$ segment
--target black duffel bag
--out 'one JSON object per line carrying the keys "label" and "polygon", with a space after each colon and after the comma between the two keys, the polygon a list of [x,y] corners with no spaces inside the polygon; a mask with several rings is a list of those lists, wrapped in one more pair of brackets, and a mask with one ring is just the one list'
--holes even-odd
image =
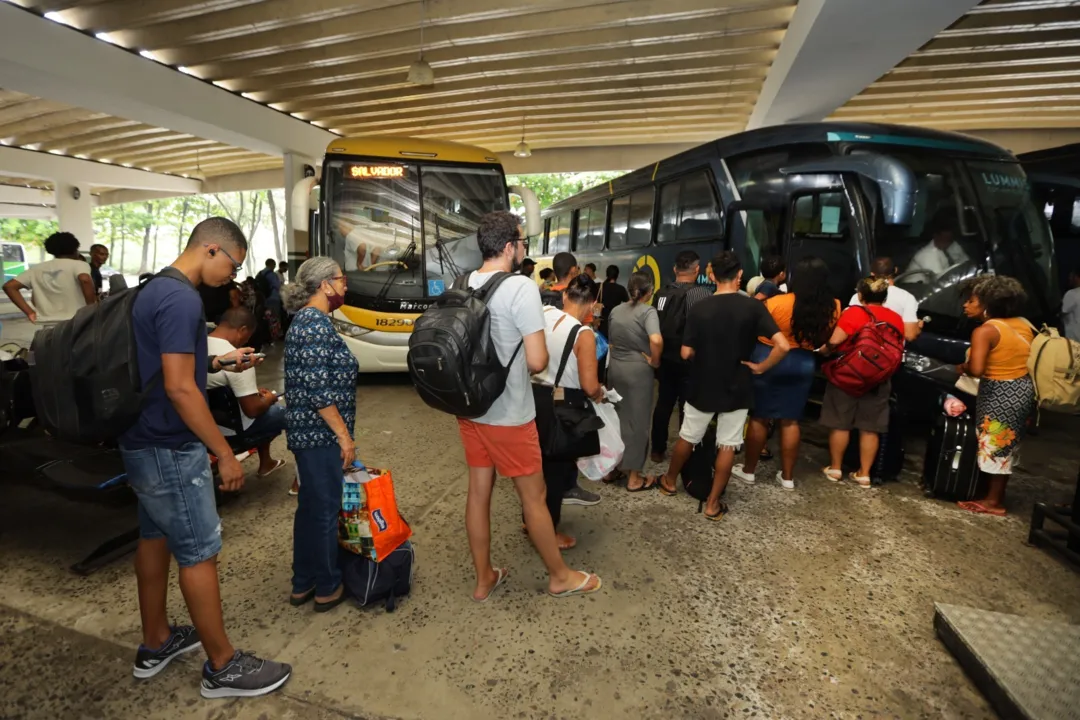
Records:
{"label": "black duffel bag", "polygon": [[589,398],[581,389],[558,387],[573,350],[581,325],[577,324],[571,331],[564,348],[553,386],[533,384],[533,390],[536,407],[536,422],[542,455],[544,459],[567,461],[599,454],[600,446],[598,431],[604,424],[595,411]]}

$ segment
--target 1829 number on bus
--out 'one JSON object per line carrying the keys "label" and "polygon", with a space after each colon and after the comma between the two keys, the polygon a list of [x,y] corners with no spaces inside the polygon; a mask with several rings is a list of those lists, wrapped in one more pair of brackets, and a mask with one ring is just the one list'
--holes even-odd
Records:
{"label": "1829 number on bus", "polygon": [[406,318],[378,318],[374,321],[377,327],[395,327],[410,326],[412,323],[412,319]]}

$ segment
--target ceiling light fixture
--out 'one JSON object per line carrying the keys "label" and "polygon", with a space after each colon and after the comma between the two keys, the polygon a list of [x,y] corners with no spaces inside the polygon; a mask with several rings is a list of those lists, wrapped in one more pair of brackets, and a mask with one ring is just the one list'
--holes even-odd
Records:
{"label": "ceiling light fixture", "polygon": [[50,154],[59,155],[65,155],[64,151],[60,149],[51,149],[48,151]]}
{"label": "ceiling light fixture", "polygon": [[240,95],[244,98],[257,102],[256,98],[250,93],[246,92],[241,92]]}
{"label": "ceiling light fixture", "polygon": [[198,77],[191,69],[185,66],[177,66],[177,70],[182,73],[188,75],[195,77]]}
{"label": "ceiling light fixture", "polygon": [[425,10],[425,0],[421,0],[420,50],[418,59],[409,66],[407,80],[411,84],[419,86],[432,86],[434,83],[434,72],[430,65],[423,58],[424,42]]}
{"label": "ceiling light fixture", "polygon": [[158,61],[155,55],[151,51],[147,50],[140,50],[139,55],[147,59],[154,61]]}
{"label": "ceiling light fixture", "polygon": [[108,33],[104,32],[95,33],[95,37],[100,40],[112,44],[117,44]]}
{"label": "ceiling light fixture", "polygon": [[515,149],[513,155],[520,158],[526,158],[532,156],[531,148],[525,140],[525,116],[523,116],[522,127],[522,139]]}

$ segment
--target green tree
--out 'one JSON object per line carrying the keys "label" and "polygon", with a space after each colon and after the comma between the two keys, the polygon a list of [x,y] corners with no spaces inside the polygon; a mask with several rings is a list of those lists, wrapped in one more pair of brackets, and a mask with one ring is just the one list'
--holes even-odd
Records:
{"label": "green tree", "polygon": [[[625,171],[603,172],[564,173],[507,176],[507,185],[521,185],[533,190],[536,194],[542,209],[586,190],[624,175]],[[521,210],[520,202],[515,196],[512,206],[513,210]]]}

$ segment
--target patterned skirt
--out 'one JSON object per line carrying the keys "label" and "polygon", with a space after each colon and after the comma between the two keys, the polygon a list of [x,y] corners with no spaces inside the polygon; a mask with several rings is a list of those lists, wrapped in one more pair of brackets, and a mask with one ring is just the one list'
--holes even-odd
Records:
{"label": "patterned skirt", "polygon": [[1013,458],[1026,431],[1028,422],[1035,405],[1035,387],[1030,375],[1015,380],[1001,380],[981,379],[976,401],[975,416],[978,444],[978,459],[979,469],[988,474],[1011,474]]}

